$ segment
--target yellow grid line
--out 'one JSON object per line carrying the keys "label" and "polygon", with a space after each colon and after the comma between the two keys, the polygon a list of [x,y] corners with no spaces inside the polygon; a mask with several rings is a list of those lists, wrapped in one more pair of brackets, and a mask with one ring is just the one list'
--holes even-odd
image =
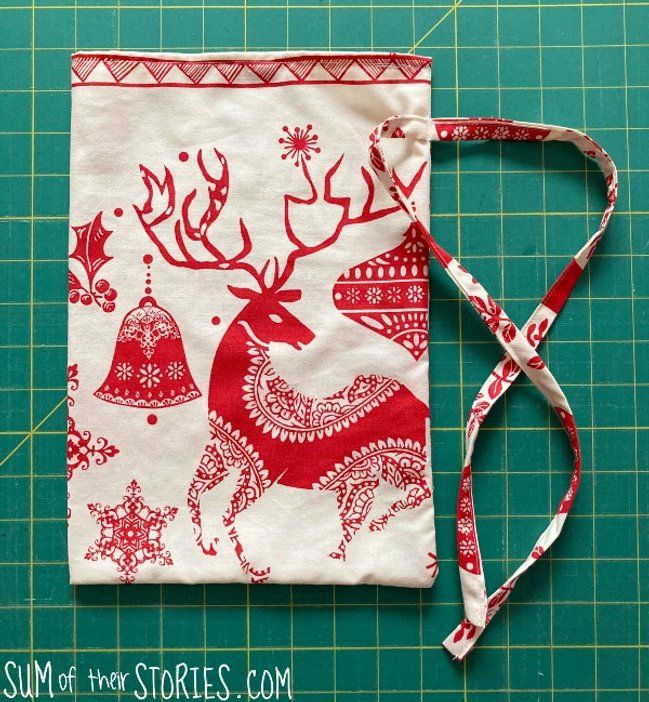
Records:
{"label": "yellow grid line", "polygon": [[[638,430],[633,431],[635,471],[636,535],[636,568],[637,606],[637,634],[638,648],[636,661],[637,671],[638,701],[640,699],[643,671],[641,650],[642,634],[641,578],[640,571],[641,552],[640,525],[640,495],[639,490],[640,484]],[[631,328],[632,342],[631,346],[633,383],[634,424],[638,425],[637,366],[635,328],[636,323],[635,310],[635,287],[634,258],[631,254],[629,258],[631,293]],[[623,4],[623,40],[624,46],[623,61],[624,83],[628,85],[628,49],[626,45],[627,35],[627,16],[626,9],[627,5],[626,0]],[[625,103],[626,149],[628,159],[630,163],[631,148],[629,136],[629,102],[628,89],[624,89]],[[632,255],[634,251],[633,223],[632,219],[629,223],[629,251]],[[632,190],[629,186],[629,207],[632,207]]]}

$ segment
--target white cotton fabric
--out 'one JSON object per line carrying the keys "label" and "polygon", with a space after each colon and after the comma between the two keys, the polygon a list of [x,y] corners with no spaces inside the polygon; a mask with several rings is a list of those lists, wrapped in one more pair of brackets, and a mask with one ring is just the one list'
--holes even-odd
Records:
{"label": "white cotton fabric", "polygon": [[[240,249],[242,219],[253,246],[246,258],[259,271],[268,259],[267,277],[284,264],[292,247],[285,230],[284,195],[308,199],[310,192],[298,153],[298,167],[279,140],[309,125],[320,152],[310,151],[307,165],[318,194],[317,203],[292,206],[291,222],[302,242],[320,243],[335,227],[339,207],[321,202],[328,171],[345,154],[331,181],[334,196],[351,198],[351,214],[359,215],[368,191],[360,168],[369,170],[367,142],[374,127],[395,114],[430,116],[430,64],[416,70],[406,57],[378,53],[364,67],[362,54],[265,53],[187,55],[84,52],[73,57],[70,236],[71,298],[69,309],[70,418],[69,465],[69,562],[71,583],[188,583],[264,581],[274,583],[373,583],[413,587],[431,586],[437,569],[432,497],[393,516],[383,531],[369,531],[369,525],[407,492],[380,478],[370,513],[346,547],[345,560],[329,557],[342,538],[337,492],[272,483],[234,522],[243,557],[223,517],[241,476],[236,469],[201,497],[204,542],[215,543],[215,556],[199,547],[187,493],[211,440],[209,419],[210,380],[216,348],[248,301],[234,295],[228,286],[256,288],[244,270],[193,269],[169,264],[153,243],[138,216],[148,197],[141,165],[154,175],[152,207],[165,195],[161,187],[167,167],[174,177],[177,199],[173,220],[182,220],[180,200],[195,187],[198,192],[188,211],[198,230],[210,195],[195,163],[200,149],[211,175],[221,174],[214,148],[227,159],[229,174],[227,201],[220,197],[219,216],[207,229],[208,238],[230,257]],[[402,244],[410,220],[401,210],[371,222],[346,227],[332,246],[298,260],[285,288],[301,290],[301,300],[281,304],[316,336],[300,348],[273,341],[267,349],[274,371],[299,393],[319,398],[331,395],[361,376],[376,375],[394,379],[428,407],[428,351],[419,358],[371,326],[384,324],[342,308],[333,296],[342,275]],[[199,396],[180,404],[156,407],[115,404],[95,395],[110,377],[117,385],[117,344],[123,322],[148,297],[175,322],[179,336],[168,342],[168,356],[158,369],[165,381],[151,380],[153,391],[179,392],[170,362],[184,363]],[[425,172],[411,197],[425,218],[429,206],[428,145],[392,139],[389,148],[402,181],[409,181],[424,161]],[[343,427],[328,442],[304,441],[304,462],[350,431]],[[139,355],[125,386],[147,390]],[[364,419],[365,445],[391,437],[377,435],[370,411]],[[378,183],[373,206],[386,209],[396,204]],[[135,481],[136,511],[128,518],[127,488]],[[430,445],[425,446],[425,481],[432,491]],[[205,262],[210,256],[192,240],[192,255]],[[150,509],[160,508],[164,525],[153,524]],[[275,460],[280,460],[287,443],[277,438]],[[102,280],[118,295],[107,300]],[[110,524],[109,508],[123,506]],[[172,226],[165,230],[176,253]],[[142,257],[153,256],[148,268]]]}

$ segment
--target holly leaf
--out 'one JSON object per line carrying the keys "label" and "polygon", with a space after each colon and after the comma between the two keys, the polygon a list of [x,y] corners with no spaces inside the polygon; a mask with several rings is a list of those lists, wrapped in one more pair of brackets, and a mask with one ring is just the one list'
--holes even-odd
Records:
{"label": "holly leaf", "polygon": [[549,318],[545,318],[540,322],[539,326],[539,330],[540,340],[544,337],[549,324]]}
{"label": "holly leaf", "polygon": [[500,378],[495,379],[490,385],[488,389],[488,393],[491,398],[494,399],[498,398],[501,392],[502,388],[502,382]]}
{"label": "holly leaf", "polygon": [[73,272],[69,270],[68,273],[68,285],[70,291],[75,290],[86,290],[81,283],[78,278]]}
{"label": "holly leaf", "polygon": [[102,221],[102,212],[99,212],[92,221],[77,227],[73,227],[77,240],[76,246],[70,256],[81,264],[86,271],[90,288],[96,274],[112,257],[107,255],[104,249],[105,244],[108,238],[113,232],[104,228]]}
{"label": "holly leaf", "polygon": [[503,328],[503,337],[506,342],[510,343],[514,340],[515,336],[515,325],[509,321]]}
{"label": "holly leaf", "polygon": [[527,363],[528,367],[536,369],[542,369],[546,366],[543,360],[540,356],[536,355],[535,354]]}

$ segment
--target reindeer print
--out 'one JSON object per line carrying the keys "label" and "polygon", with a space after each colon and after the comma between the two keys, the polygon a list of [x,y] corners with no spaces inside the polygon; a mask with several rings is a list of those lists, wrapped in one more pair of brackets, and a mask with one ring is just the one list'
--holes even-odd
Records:
{"label": "reindeer print", "polygon": [[[227,255],[215,240],[215,225],[226,204],[230,187],[228,161],[216,148],[198,151],[193,159],[201,182],[199,198],[208,202],[198,221],[190,215],[200,188],[179,194],[172,171],[166,166],[160,178],[144,165],[139,168],[148,197],[134,209],[144,230],[167,263],[192,270],[245,271],[255,285],[250,287],[227,286],[230,293],[245,303],[224,333],[214,355],[209,385],[208,404],[209,439],[188,490],[187,501],[198,545],[206,556],[216,556],[218,540],[203,533],[202,497],[232,475],[237,483],[221,520],[243,571],[252,582],[265,582],[270,576],[270,565],[252,566],[236,527],[236,519],[274,485],[335,493],[341,530],[341,540],[322,553],[344,562],[350,542],[370,517],[377,489],[382,482],[400,491],[402,495],[366,527],[371,531],[382,531],[399,512],[418,508],[432,496],[426,477],[426,458],[428,407],[399,381],[367,372],[327,397],[310,397],[300,392],[275,370],[270,353],[270,343],[285,343],[299,350],[313,341],[315,334],[287,308],[301,297],[301,291],[287,286],[299,261],[333,246],[347,228],[365,226],[399,212],[401,208],[395,202],[382,207],[375,204],[375,180],[366,168],[360,168],[367,195],[359,208],[348,196],[335,194],[334,182],[345,155],[341,155],[327,170],[322,185],[317,187],[308,163],[323,150],[310,124],[305,129],[285,130],[279,141],[286,152],[282,155],[297,167],[309,193],[304,197],[288,193],[283,195],[284,231],[291,247],[282,265],[276,257],[257,269],[251,262],[252,240],[243,218],[238,221],[242,245],[237,253]],[[339,219],[318,243],[304,243],[291,224],[291,207],[313,205],[322,202],[339,208]],[[403,188],[409,198],[426,169],[421,167]],[[182,162],[192,158],[183,151]]]}
{"label": "reindeer print", "polygon": [[335,433],[347,428],[394,395],[401,385],[397,381],[375,375],[357,377],[352,383],[333,395],[322,398],[313,398],[300,393],[278,374],[266,349],[249,342],[250,365],[248,373],[244,379],[243,396],[250,417],[265,432],[270,432],[272,438],[302,442],[329,437]]}

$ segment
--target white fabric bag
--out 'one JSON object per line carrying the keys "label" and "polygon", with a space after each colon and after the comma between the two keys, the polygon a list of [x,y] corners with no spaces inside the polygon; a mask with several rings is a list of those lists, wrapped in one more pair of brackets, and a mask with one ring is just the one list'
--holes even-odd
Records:
{"label": "white fabric bag", "polygon": [[[69,367],[69,557],[72,583],[173,582],[377,583],[416,587],[430,587],[437,573],[428,423],[428,250],[397,202],[380,186],[367,160],[368,137],[376,125],[397,111],[429,116],[430,59],[392,54],[325,54],[305,53],[181,55],[177,54],[83,53],[72,57],[72,97]],[[403,139],[391,150],[401,186],[423,212],[429,211],[429,147]]]}
{"label": "white fabric bag", "polygon": [[[431,586],[437,574],[429,442],[428,379],[428,253],[450,276],[506,351],[471,405],[457,509],[457,547],[465,617],[443,643],[457,659],[467,655],[522,576],[559,537],[581,480],[581,455],[575,419],[564,394],[536,349],[549,330],[602,237],[615,205],[618,179],[613,161],[592,139],[574,129],[491,118],[430,119],[430,59],[399,54],[314,54],[152,55],[80,53],[73,57],[69,400],[68,449],[70,566],[72,583],[188,582],[369,583],[415,587]],[[521,330],[473,277],[428,232],[430,140],[569,141],[600,167],[606,179],[608,202],[599,228],[571,260]],[[474,511],[471,460],[482,421],[523,371],[555,409],[575,455],[571,481],[549,525],[535,541],[527,559],[488,597]]]}

